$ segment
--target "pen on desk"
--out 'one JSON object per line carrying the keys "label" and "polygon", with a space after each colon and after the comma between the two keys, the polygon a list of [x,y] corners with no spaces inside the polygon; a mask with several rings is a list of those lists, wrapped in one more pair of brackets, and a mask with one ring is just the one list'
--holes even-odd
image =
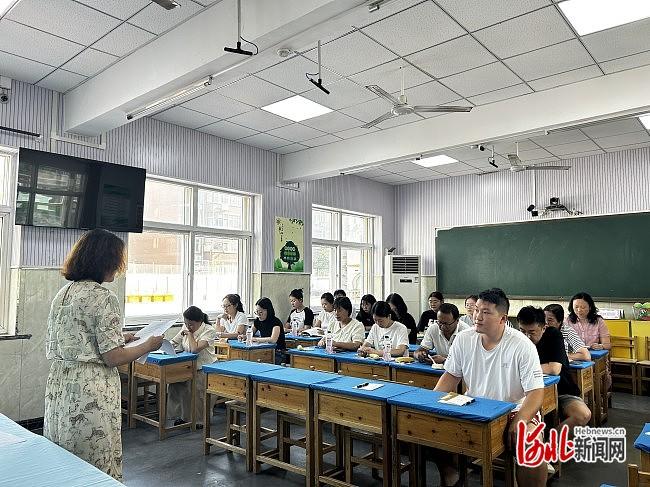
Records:
{"label": "pen on desk", "polygon": [[354,387],[358,388],[362,388],[367,386],[370,384],[367,382],[365,383],[360,384]]}

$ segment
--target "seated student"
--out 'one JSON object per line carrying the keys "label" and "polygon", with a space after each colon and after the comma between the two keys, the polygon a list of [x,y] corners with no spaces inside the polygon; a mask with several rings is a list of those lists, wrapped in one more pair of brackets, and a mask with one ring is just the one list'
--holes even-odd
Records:
{"label": "seated student", "polygon": [[[356,351],[365,340],[365,329],[361,323],[351,317],[352,309],[352,304],[349,298],[345,297],[339,297],[334,300],[334,308],[336,320],[329,330],[332,334],[333,346],[334,348],[352,351]],[[323,337],[318,344],[319,347],[326,347],[326,338]]]}
{"label": "seated student", "polygon": [[403,356],[405,351],[408,350],[408,329],[402,323],[393,320],[394,313],[388,303],[381,301],[377,301],[373,306],[371,311],[375,322],[363,344],[358,350],[359,355],[366,356],[370,354],[374,354],[383,355],[383,343],[385,337],[389,339],[391,343],[391,356]]}
{"label": "seated student", "polygon": [[564,346],[564,340],[560,331],[553,327],[547,326],[544,313],[541,309],[530,306],[525,306],[518,312],[517,319],[520,330],[535,344],[543,372],[550,375],[560,375],[558,386],[558,405],[561,417],[563,421],[560,427],[566,423],[572,433],[574,426],[586,426],[591,418],[591,411],[579,396],[580,392],[571,375],[569,367],[569,363]]}
{"label": "seated student", "polygon": [[435,291],[429,294],[428,303],[429,309],[424,311],[421,316],[417,325],[417,332],[424,332],[429,325],[429,321],[435,321],[437,318],[437,313],[440,307],[444,302],[444,298],[441,292]]}
{"label": "seated student", "polygon": [[299,333],[306,329],[313,327],[314,315],[310,308],[304,306],[303,300],[304,298],[302,289],[295,289],[290,292],[289,300],[292,309],[285,323],[285,331],[291,332],[292,328],[292,323],[296,323],[298,326],[298,331]]}
{"label": "seated student", "polygon": [[[501,289],[494,288],[480,293],[474,317],[475,326],[458,334],[445,361],[445,372],[435,387],[436,391],[455,392],[461,380],[466,383],[467,395],[517,403],[517,408],[511,413],[506,440],[508,446],[513,452],[516,446],[516,435],[519,421],[523,421],[530,432],[542,420],[539,414],[544,394],[543,375],[535,346],[521,333],[506,325],[509,306],[509,300]],[[517,485],[529,487],[541,487],[546,485],[547,467],[543,461],[539,467],[533,468],[516,466]],[[453,463],[453,455],[436,450],[435,455],[443,486],[460,485],[462,481]]]}
{"label": "seated student", "polygon": [[[280,364],[284,362],[284,352],[286,348],[285,334],[281,320],[276,317],[273,305],[270,299],[266,297],[262,297],[256,303],[255,313],[257,317],[254,321],[252,330],[254,335],[252,339],[253,343],[274,343],[276,346],[276,353],[275,360],[276,364]],[[255,336],[259,331],[259,337]]]}
{"label": "seated student", "polygon": [[314,321],[313,326],[317,328],[323,328],[323,333],[325,328],[330,328],[336,322],[336,318],[334,310],[334,302],[335,298],[331,293],[327,292],[321,296],[321,302],[322,310]]}
{"label": "seated student", "polygon": [[334,291],[333,295],[334,299],[338,298],[339,297],[347,297],[346,291],[342,289],[338,289]]}
{"label": "seated student", "polygon": [[375,297],[370,294],[362,296],[360,304],[360,309],[356,316],[356,320],[362,323],[367,332],[373,326],[374,322],[371,312],[372,307],[377,301]]}
{"label": "seated student", "polygon": [[[171,341],[175,349],[199,354],[195,364],[197,371],[195,382],[195,418],[197,428],[201,430],[204,414],[206,382],[205,374],[201,370],[203,365],[210,364],[216,360],[215,349],[216,332],[213,326],[209,323],[208,317],[199,307],[191,306],[183,312],[184,324],[181,330]],[[191,416],[191,385],[190,381],[168,384],[168,417],[175,419],[174,426],[190,421]]]}
{"label": "seated student", "polygon": [[[458,333],[471,327],[459,320],[459,311],[457,307],[450,303],[443,303],[440,307],[437,314],[437,319],[432,326],[429,326],[421,343],[421,348],[414,353],[414,358],[423,363],[444,363],[449,353],[450,348]],[[436,354],[431,357],[428,352],[435,348]]]}
{"label": "seated student", "polygon": [[391,293],[386,300],[396,317],[396,321],[397,321],[405,325],[409,331],[408,337],[409,343],[414,344],[417,342],[417,338],[418,328],[412,315],[408,313],[408,308],[401,295],[395,293]]}
{"label": "seated student", "polygon": [[228,294],[223,298],[222,305],[224,312],[219,321],[215,326],[217,332],[221,333],[221,338],[235,339],[240,335],[244,334],[248,325],[248,320],[245,314],[239,294]]}
{"label": "seated student", "polygon": [[470,326],[473,326],[473,316],[477,300],[478,302],[478,296],[474,295],[470,295],[465,298],[465,303],[466,314],[461,317],[460,321]]}
{"label": "seated student", "polygon": [[564,318],[564,310],[562,306],[558,304],[550,304],[545,307],[544,311],[547,325],[559,330],[563,336],[565,348],[569,361],[573,361],[578,360],[587,361],[591,360],[589,351],[582,340],[574,329],[563,322]]}

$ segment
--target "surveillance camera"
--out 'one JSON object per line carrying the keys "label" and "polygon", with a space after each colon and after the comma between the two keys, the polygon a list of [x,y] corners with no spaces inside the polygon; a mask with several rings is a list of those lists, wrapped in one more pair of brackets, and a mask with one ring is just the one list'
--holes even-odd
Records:
{"label": "surveillance camera", "polygon": [[490,164],[494,164],[495,162],[495,158],[491,156],[492,157],[488,157],[488,163]]}
{"label": "surveillance camera", "polygon": [[486,149],[486,148],[483,144],[479,144],[478,147],[479,150],[481,151],[485,151]]}
{"label": "surveillance camera", "polygon": [[5,93],[1,93],[0,96],[0,103],[4,104],[8,103],[10,99],[9,94]]}

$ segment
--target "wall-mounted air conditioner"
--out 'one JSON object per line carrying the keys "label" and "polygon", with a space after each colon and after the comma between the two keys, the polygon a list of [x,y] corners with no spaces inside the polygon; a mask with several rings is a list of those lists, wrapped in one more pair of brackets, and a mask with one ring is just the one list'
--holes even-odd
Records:
{"label": "wall-mounted air conditioner", "polygon": [[417,318],[420,313],[420,294],[421,278],[420,256],[414,255],[387,255],[385,258],[385,296],[391,293],[396,293],[400,294],[406,303],[410,314]]}

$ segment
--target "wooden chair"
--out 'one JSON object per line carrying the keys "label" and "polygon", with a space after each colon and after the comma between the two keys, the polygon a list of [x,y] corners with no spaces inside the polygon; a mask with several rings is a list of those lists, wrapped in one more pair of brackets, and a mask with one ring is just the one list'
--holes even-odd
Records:
{"label": "wooden chair", "polygon": [[644,383],[650,382],[650,337],[644,337],[645,351],[646,360],[640,361],[637,364],[637,373],[638,381],[637,392],[640,396],[644,394]]}
{"label": "wooden chair", "polygon": [[631,337],[611,336],[611,366],[612,388],[622,385],[624,390],[629,390],[633,394],[637,394],[637,354],[636,337]]}
{"label": "wooden chair", "polygon": [[628,487],[650,487],[650,473],[646,472],[639,471],[638,465],[633,464],[628,464]]}

